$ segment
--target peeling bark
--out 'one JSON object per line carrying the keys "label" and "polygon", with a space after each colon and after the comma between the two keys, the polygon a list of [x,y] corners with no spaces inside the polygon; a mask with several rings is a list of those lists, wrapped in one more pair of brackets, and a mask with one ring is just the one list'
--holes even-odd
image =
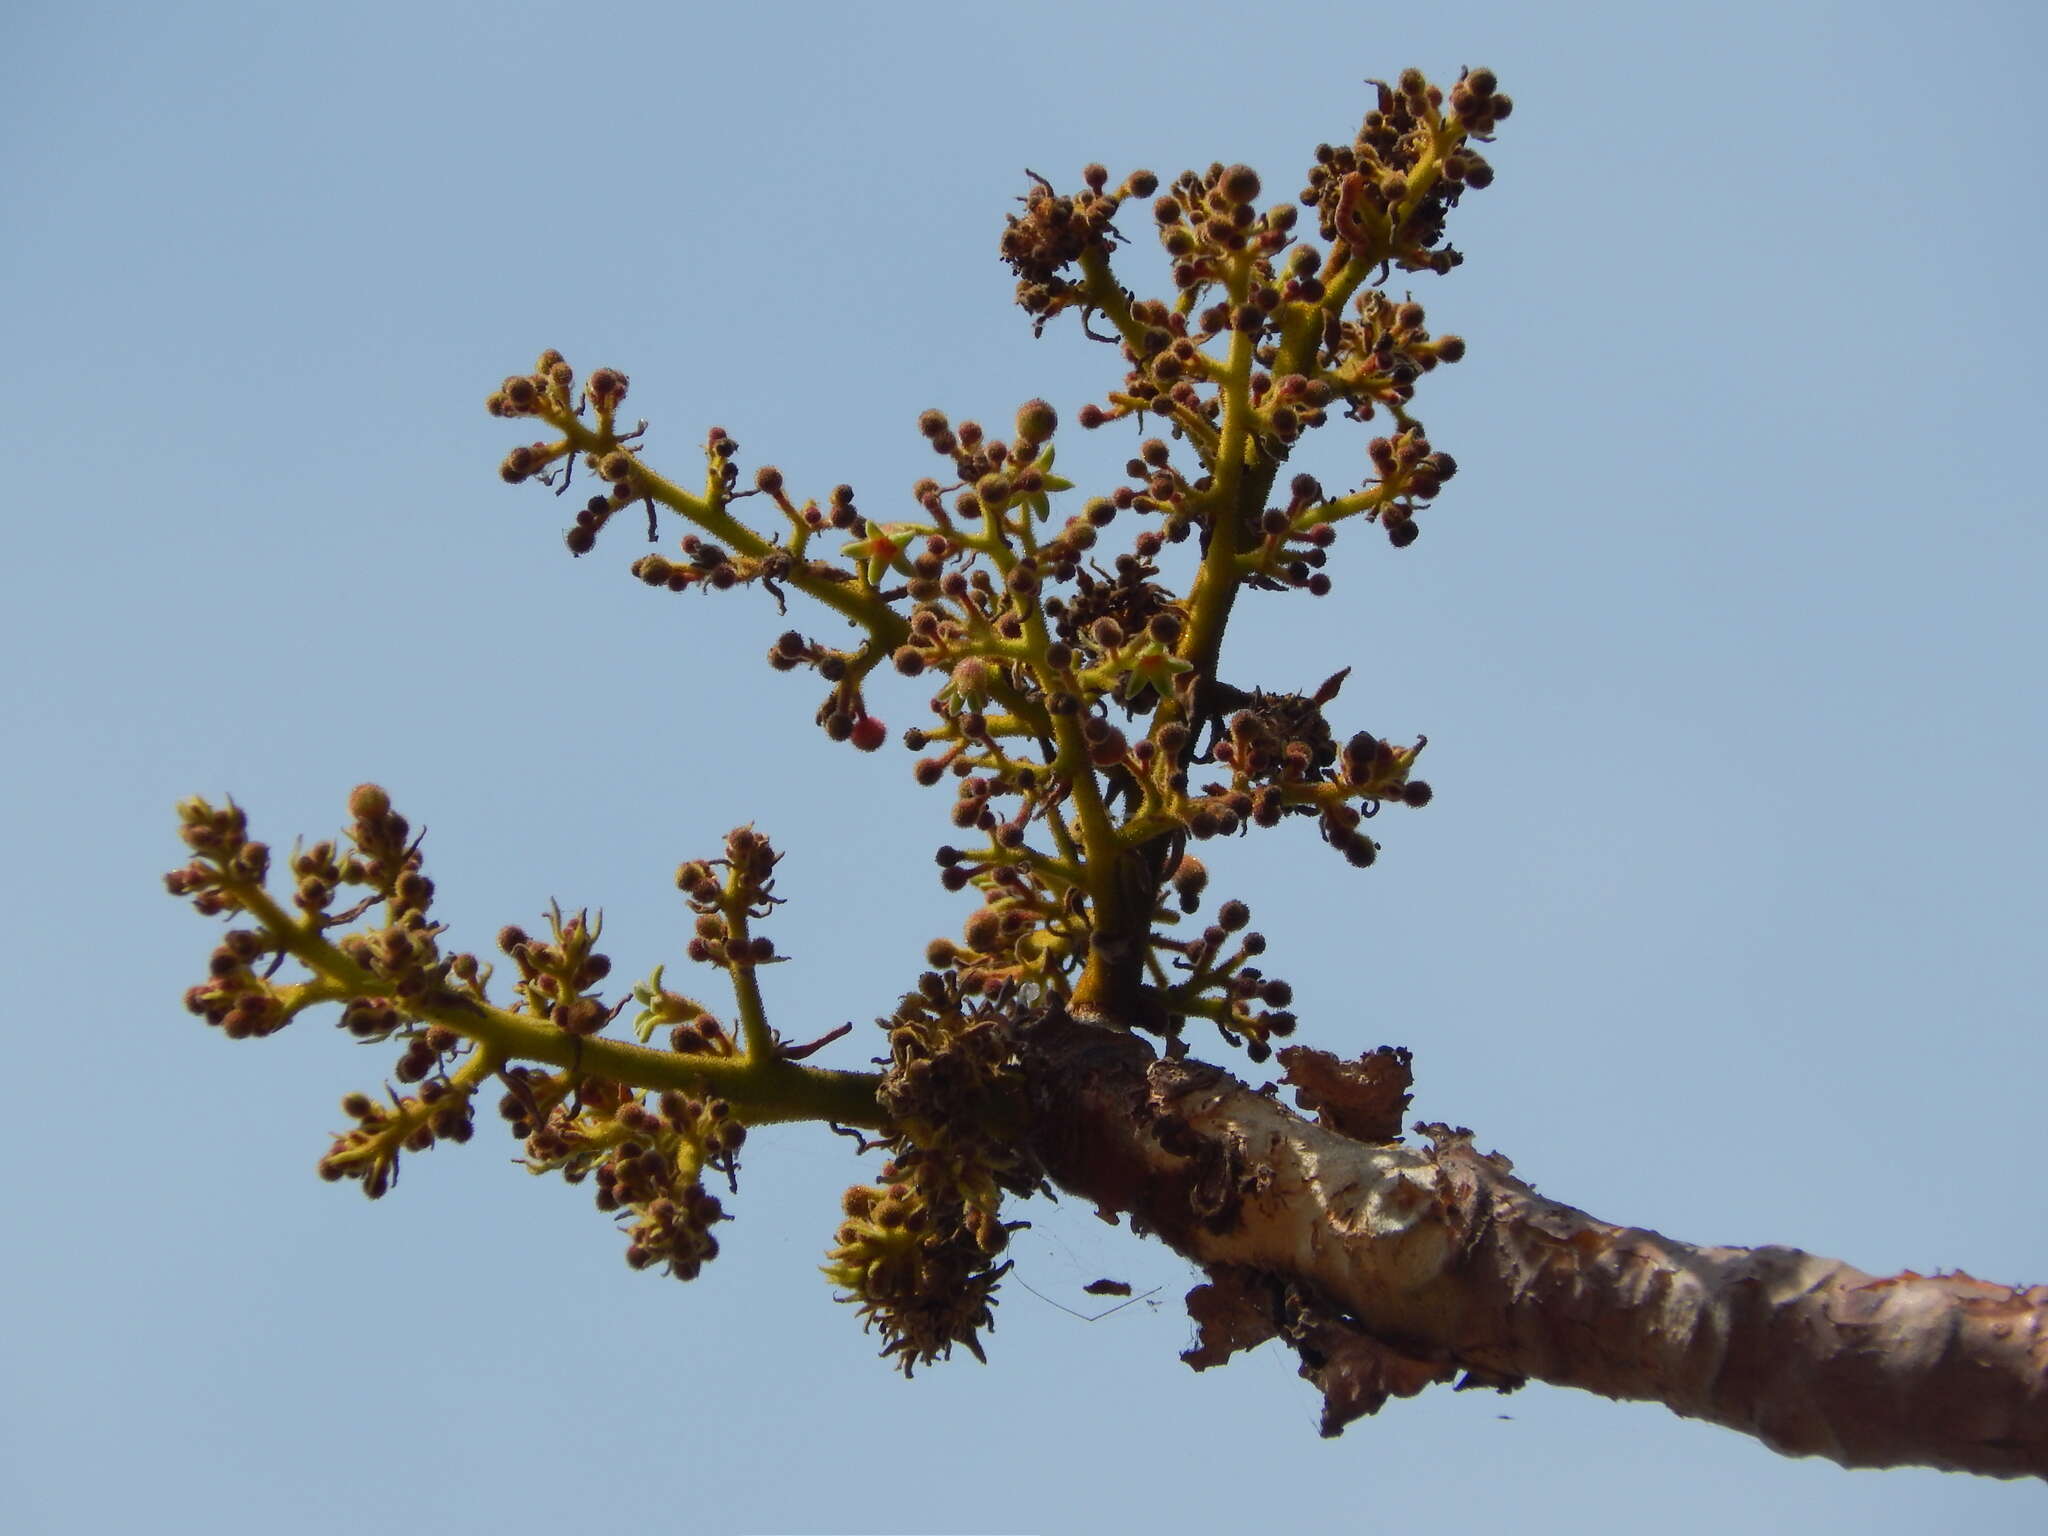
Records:
{"label": "peeling bark", "polygon": [[[1363,1141],[1311,1122],[1211,1065],[1160,1059],[1137,1037],[1052,1015],[1029,1026],[1023,1051],[1033,1115],[1032,1148],[1054,1181],[1156,1235],[1211,1274],[1189,1298],[1201,1337],[1188,1362],[1201,1369],[1268,1337],[1286,1337],[1325,1396],[1324,1433],[1436,1380],[1508,1388],[1528,1379],[1647,1401],[1754,1436],[1784,1455],[1822,1455],[1847,1466],[1922,1465],[2003,1477],[2048,1476],[2048,1285],[2019,1290],[1957,1274],[1876,1276],[1790,1248],[1701,1247],[1604,1221],[1538,1194],[1462,1131],[1422,1125],[1428,1146]],[[1321,1055],[1296,1074],[1337,1125],[1361,1122]],[[1389,1092],[1384,1059],[1361,1070],[1361,1089],[1382,1103]]]}

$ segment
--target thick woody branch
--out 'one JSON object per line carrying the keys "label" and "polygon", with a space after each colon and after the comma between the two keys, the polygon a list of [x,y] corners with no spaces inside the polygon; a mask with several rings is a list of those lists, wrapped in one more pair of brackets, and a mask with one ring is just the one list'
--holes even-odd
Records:
{"label": "thick woody branch", "polygon": [[2048,1475],[2048,1285],[2022,1290],[1955,1275],[1879,1277],[1789,1248],[1695,1247],[1644,1229],[1616,1226],[1539,1195],[1461,1133],[1429,1126],[1430,1146],[1361,1141],[1309,1121],[1212,1066],[1159,1059],[1137,1038],[1055,1017],[1034,1024],[1027,1045],[1036,1152],[1055,1181],[1159,1236],[1213,1277],[1189,1299],[1204,1340],[1187,1358],[1198,1368],[1277,1333],[1288,1338],[1327,1397],[1325,1430],[1463,1371],[1466,1385],[1512,1386],[1530,1378],[1623,1399],[1642,1399],[1752,1435],[1786,1455],[1821,1455],[1848,1466],[1923,1465],[2003,1477]]}

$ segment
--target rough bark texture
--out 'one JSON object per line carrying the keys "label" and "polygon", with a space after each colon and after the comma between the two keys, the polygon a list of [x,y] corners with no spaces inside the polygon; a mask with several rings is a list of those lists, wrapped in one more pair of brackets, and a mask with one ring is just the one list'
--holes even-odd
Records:
{"label": "rough bark texture", "polygon": [[[1325,1432],[1435,1381],[1508,1388],[1531,1378],[1623,1399],[1643,1399],[1753,1435],[1785,1455],[1822,1455],[1848,1466],[1922,1465],[1999,1476],[2048,1476],[2048,1285],[2022,1290],[1956,1275],[1879,1277],[1789,1248],[1695,1247],[1643,1229],[1616,1226],[1539,1195],[1460,1131],[1422,1126],[1428,1146],[1364,1141],[1308,1121],[1213,1066],[1160,1059],[1137,1037],[1053,1016],[1032,1026],[1026,1051],[1037,1153],[1056,1182],[1160,1237],[1211,1275],[1188,1299],[1202,1335],[1186,1358],[1199,1369],[1272,1336],[1285,1337],[1325,1396]],[[1330,1058],[1312,1054],[1289,1071],[1331,1123],[1358,1132],[1389,1099],[1384,1054],[1351,1069],[1357,1090],[1348,1106]]]}

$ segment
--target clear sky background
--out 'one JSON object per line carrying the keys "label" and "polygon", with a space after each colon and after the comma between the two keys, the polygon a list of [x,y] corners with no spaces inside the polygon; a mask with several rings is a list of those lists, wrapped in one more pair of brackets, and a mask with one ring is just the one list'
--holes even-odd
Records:
{"label": "clear sky background", "polygon": [[[927,941],[966,913],[932,878],[944,807],[910,783],[908,754],[833,750],[809,722],[819,689],[760,662],[781,622],[756,596],[705,603],[639,588],[630,526],[578,563],[559,544],[567,506],[494,474],[517,433],[483,414],[484,394],[546,347],[630,371],[654,462],[687,479],[712,422],[812,494],[847,479],[879,513],[932,463],[913,426],[925,406],[999,422],[1034,393],[1072,415],[1113,361],[1064,323],[1034,342],[994,246],[1029,166],[1070,187],[1089,160],[1162,172],[1242,158],[1287,196],[1318,141],[1352,134],[1375,76],[1491,64],[1518,107],[1453,232],[1468,265],[1413,290],[1471,356],[1426,381],[1420,413],[1464,468],[1410,551],[1347,538],[1332,598],[1248,601],[1226,661],[1238,682],[1300,688],[1351,662],[1339,728],[1428,737],[1433,806],[1380,822],[1381,863],[1354,872],[1299,825],[1219,852],[1216,885],[1249,899],[1316,1045],[1416,1049],[1419,1116],[1467,1124],[1553,1196],[1698,1242],[1792,1243],[1862,1265],[2048,1280],[2041,1137],[2047,531],[2037,467],[2045,353],[2039,7],[2015,4],[1391,5],[1051,4],[18,6],[0,50],[0,275],[8,558],[0,564],[13,1091],[0,1193],[0,1506],[12,1531],[576,1530],[1038,1532],[1412,1529],[1427,1518],[1507,1531],[2039,1532],[2041,1488],[1791,1461],[1660,1409],[1552,1391],[1424,1396],[1320,1442],[1315,1395],[1275,1346],[1198,1378],[1183,1367],[1185,1265],[1073,1208],[1025,1207],[1019,1279],[1077,1311],[1101,1274],[1158,1294],[1092,1325],[1010,1285],[985,1369],[964,1358],[904,1383],[815,1272],[857,1162],[822,1129],[756,1136],[721,1259],[691,1286],[630,1272],[587,1191],[523,1175],[501,1130],[418,1159],[380,1205],[313,1177],[346,1089],[376,1087],[391,1064],[315,1021],[236,1046],[180,1011],[215,931],[162,894],[178,796],[233,792],[274,844],[338,827],[348,787],[374,777],[423,825],[442,912],[469,947],[559,900],[603,906],[621,978],[678,958],[686,924],[671,870],[750,819],[788,848],[770,1006],[786,1034],[862,1025],[825,1060],[858,1065]],[[1100,487],[1138,435],[1071,431],[1061,465]],[[1330,429],[1304,466],[1355,485],[1365,433]],[[1132,281],[1162,279],[1146,216],[1134,209]],[[875,699],[894,725],[919,718],[922,691],[897,683]]]}

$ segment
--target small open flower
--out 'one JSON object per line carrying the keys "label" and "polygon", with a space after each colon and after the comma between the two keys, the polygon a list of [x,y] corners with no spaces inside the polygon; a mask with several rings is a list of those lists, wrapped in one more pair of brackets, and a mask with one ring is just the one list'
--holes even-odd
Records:
{"label": "small open flower", "polygon": [[864,576],[869,585],[879,585],[885,571],[893,570],[908,577],[912,572],[906,552],[918,538],[918,531],[907,524],[870,524],[866,538],[846,544],[841,552],[846,556],[862,563]]}
{"label": "small open flower", "polygon": [[1125,674],[1121,686],[1124,697],[1135,697],[1148,685],[1162,697],[1171,697],[1175,676],[1192,670],[1192,663],[1179,657],[1158,641],[1148,636],[1140,645],[1126,649],[1118,660]]}

